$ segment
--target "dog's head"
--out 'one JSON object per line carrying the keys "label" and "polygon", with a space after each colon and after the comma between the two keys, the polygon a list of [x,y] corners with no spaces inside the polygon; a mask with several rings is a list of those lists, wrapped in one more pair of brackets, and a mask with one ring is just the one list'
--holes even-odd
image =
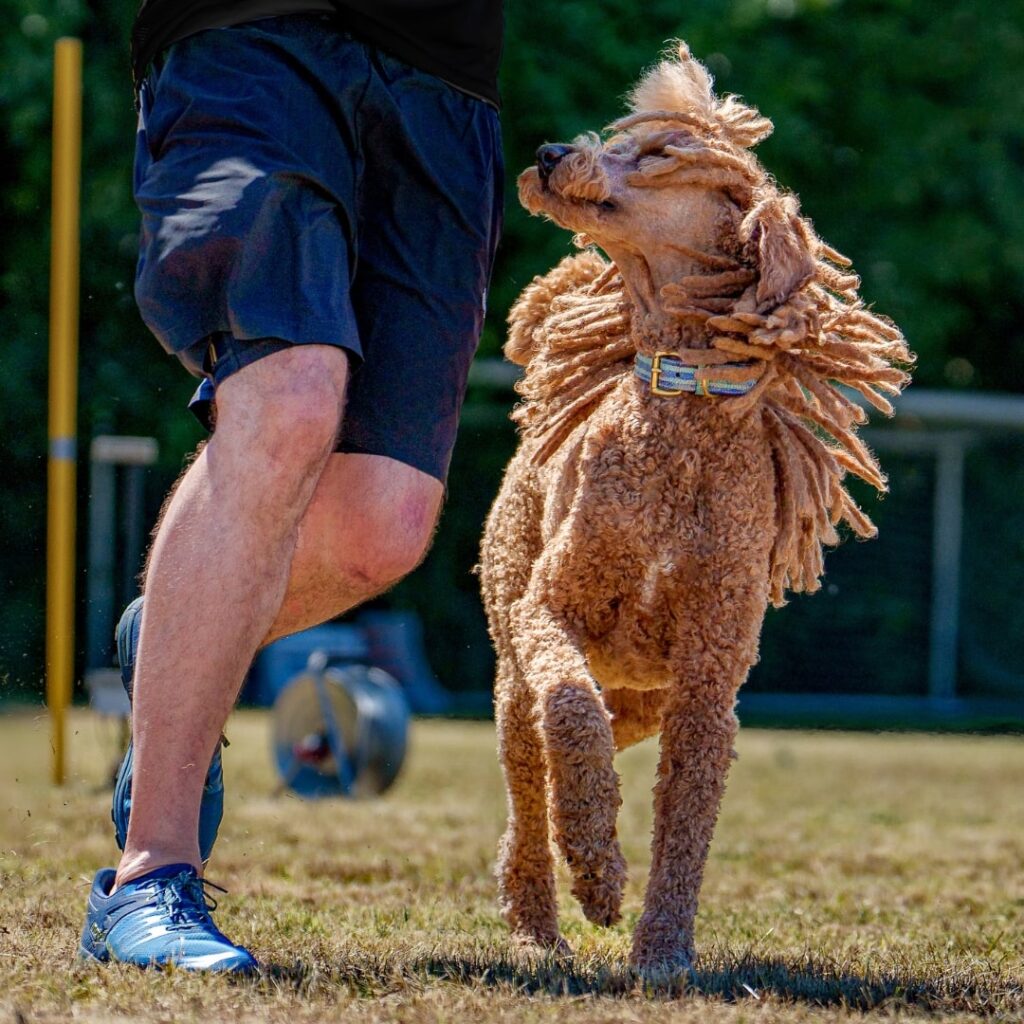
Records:
{"label": "dog's head", "polygon": [[536,165],[523,172],[518,181],[521,202],[532,213],[541,214],[601,247],[619,267],[634,301],[647,313],[691,300],[679,283],[695,277],[731,273],[725,296],[749,292],[747,307],[763,311],[777,306],[810,278],[814,271],[810,233],[799,217],[795,198],[780,193],[750,149],[773,131],[771,122],[734,97],[717,98],[708,71],[680,44],[677,56],[649,70],[630,95],[632,114],[612,124],[604,139],[590,133],[569,144],[546,144],[538,149]]}
{"label": "dog's head", "polygon": [[529,211],[546,216],[606,252],[615,265],[606,267],[596,253],[580,254],[528,286],[513,309],[507,355],[528,368],[520,389],[526,400],[515,417],[537,441],[532,459],[540,465],[595,411],[622,394],[663,414],[695,408],[690,402],[663,402],[664,392],[644,393],[634,372],[634,355],[675,351],[696,367],[717,367],[740,359],[739,372],[758,381],[748,392],[709,406],[721,424],[758,414],[776,466],[777,534],[771,558],[771,600],[780,605],[787,589],[814,591],[822,571],[821,546],[839,541],[834,525],[845,521],[859,537],[873,536],[874,528],[842,483],[848,471],[883,491],[886,482],[874,457],[854,433],[867,414],[848,395],[854,390],[878,410],[892,414],[891,401],[907,383],[912,356],[897,326],[863,306],[849,261],[821,241],[800,214],[796,198],[780,190],[750,150],[772,132],[772,123],[734,97],[716,98],[709,73],[681,44],[677,56],[654,67],[631,93],[632,113],[612,125],[604,139],[589,134],[568,145],[545,145],[519,180],[520,199]]}

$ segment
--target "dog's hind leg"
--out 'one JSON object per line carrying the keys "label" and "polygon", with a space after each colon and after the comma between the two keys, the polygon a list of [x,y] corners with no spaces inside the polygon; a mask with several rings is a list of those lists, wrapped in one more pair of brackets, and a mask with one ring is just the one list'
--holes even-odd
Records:
{"label": "dog's hind leg", "polygon": [[550,786],[551,818],[554,835],[573,876],[572,890],[589,920],[606,926],[618,920],[626,869],[616,836],[616,818],[621,802],[617,775],[613,766],[614,746],[609,716],[579,646],[566,627],[551,612],[526,598],[515,606],[513,635],[518,661],[529,680],[530,689],[536,693]]}
{"label": "dog's hind leg", "polygon": [[496,871],[502,914],[518,940],[551,948],[564,948],[558,930],[554,867],[549,838],[546,769],[534,698],[511,654],[506,652],[499,656],[495,702],[500,756],[508,792],[509,821],[500,845]]}

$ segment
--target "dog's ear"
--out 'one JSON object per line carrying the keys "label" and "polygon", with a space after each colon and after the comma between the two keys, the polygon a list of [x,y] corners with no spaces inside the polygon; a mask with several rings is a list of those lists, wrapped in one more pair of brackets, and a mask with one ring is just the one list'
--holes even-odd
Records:
{"label": "dog's ear", "polygon": [[552,304],[558,296],[583,288],[607,269],[608,263],[594,251],[587,250],[578,254],[566,257],[545,275],[536,277],[523,291],[511,309],[508,320],[510,327],[504,350],[505,359],[525,367],[543,343],[538,335],[546,318],[550,315]]}
{"label": "dog's ear", "polygon": [[798,201],[793,196],[773,196],[759,202],[745,217],[741,227],[741,239],[746,245],[759,274],[756,296],[759,309],[765,311],[780,305],[814,276],[816,268],[816,260],[809,247],[810,232],[805,229],[800,217]]}

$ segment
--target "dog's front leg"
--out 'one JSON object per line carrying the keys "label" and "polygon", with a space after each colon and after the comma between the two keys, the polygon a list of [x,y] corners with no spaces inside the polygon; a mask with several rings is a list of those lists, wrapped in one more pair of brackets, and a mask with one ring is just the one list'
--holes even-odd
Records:
{"label": "dog's front leg", "polygon": [[655,795],[651,872],[646,893],[644,912],[634,934],[632,962],[651,980],[662,980],[690,970],[694,956],[693,932],[699,892],[710,842],[719,811],[738,726],[733,708],[737,686],[732,678],[710,679],[706,675],[690,677],[701,683],[674,690],[665,709],[661,736],[661,753]]}
{"label": "dog's front leg", "polygon": [[511,651],[503,650],[499,655],[495,702],[500,754],[508,795],[509,821],[500,845],[496,871],[502,912],[517,941],[567,951],[559,935],[553,858],[549,840],[546,767],[535,698]]}
{"label": "dog's front leg", "polygon": [[627,871],[616,836],[616,820],[621,801],[618,777],[613,767],[614,747],[610,720],[578,642],[562,620],[528,595],[515,607],[512,632],[518,660],[536,697],[548,769],[552,825],[556,840],[575,880],[572,889],[589,920],[605,926],[617,921]]}

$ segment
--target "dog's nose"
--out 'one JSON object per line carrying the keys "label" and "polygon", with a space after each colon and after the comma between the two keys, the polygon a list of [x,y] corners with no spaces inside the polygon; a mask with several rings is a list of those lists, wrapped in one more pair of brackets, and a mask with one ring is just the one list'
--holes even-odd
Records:
{"label": "dog's nose", "polygon": [[557,165],[571,150],[570,146],[558,144],[546,144],[539,147],[536,153],[537,166],[542,179],[546,181],[554,171]]}

